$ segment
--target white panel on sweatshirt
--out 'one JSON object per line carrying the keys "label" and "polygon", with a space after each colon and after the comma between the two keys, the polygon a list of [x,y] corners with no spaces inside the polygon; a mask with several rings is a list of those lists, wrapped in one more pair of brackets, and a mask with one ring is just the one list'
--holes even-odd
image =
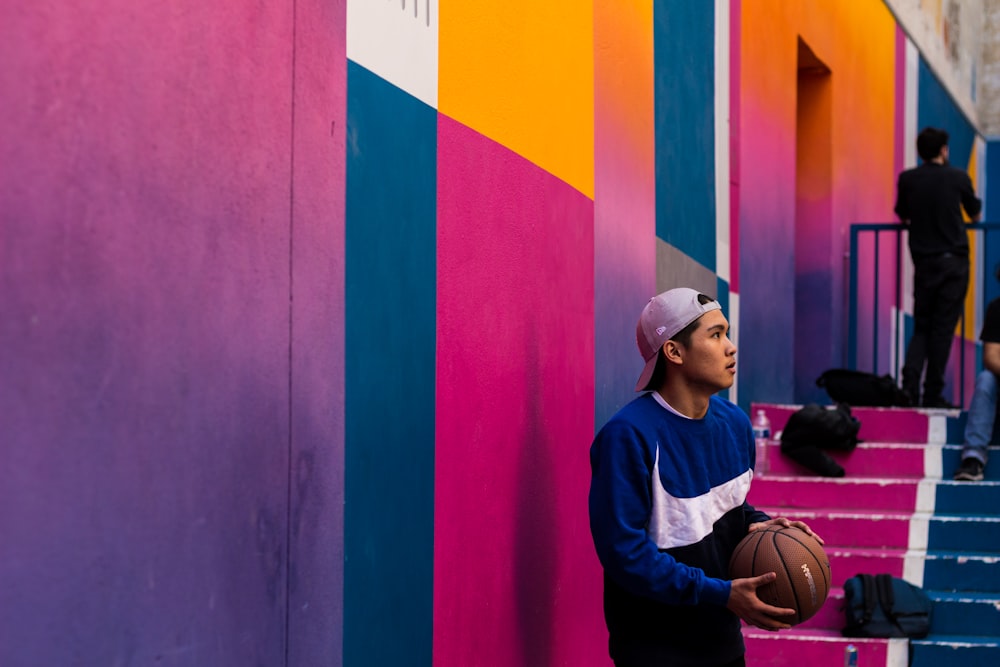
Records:
{"label": "white panel on sweatshirt", "polygon": [[672,495],[663,487],[659,473],[659,450],[657,450],[652,477],[652,509],[647,531],[650,538],[660,549],[668,549],[697,543],[712,533],[715,523],[734,508],[741,506],[749,490],[752,473],[748,471],[700,496],[689,498],[678,498]]}
{"label": "white panel on sweatshirt", "polygon": [[348,0],[346,47],[348,58],[430,106],[437,109],[438,96],[438,0]]}

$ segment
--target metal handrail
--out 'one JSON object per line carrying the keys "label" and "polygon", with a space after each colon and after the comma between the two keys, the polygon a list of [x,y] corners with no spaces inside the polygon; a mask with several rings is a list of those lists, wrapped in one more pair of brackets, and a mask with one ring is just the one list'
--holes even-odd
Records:
{"label": "metal handrail", "polygon": [[[859,252],[862,233],[873,233],[873,256],[876,266],[880,256],[880,234],[885,233],[893,234],[895,242],[895,273],[894,296],[895,315],[894,330],[898,332],[902,321],[902,298],[903,294],[902,273],[904,245],[903,236],[907,231],[907,226],[897,223],[855,223],[850,226],[848,327],[847,344],[847,368],[858,369],[859,285]],[[871,371],[878,374],[879,336],[878,317],[879,311],[880,273],[873,267],[872,302],[872,350]],[[1000,229],[1000,223],[996,222],[968,223],[967,228],[970,232],[983,234],[983,266],[992,266],[995,262],[989,261],[990,250],[989,233]],[[965,345],[959,345],[959,382],[960,404],[964,406],[965,390]],[[900,346],[896,345],[891,367],[896,369],[897,381],[900,364]],[[989,300],[985,280],[980,291],[983,308]],[[965,331],[965,313],[963,308],[961,319],[961,330]],[[993,271],[983,271],[984,275],[993,275]]]}

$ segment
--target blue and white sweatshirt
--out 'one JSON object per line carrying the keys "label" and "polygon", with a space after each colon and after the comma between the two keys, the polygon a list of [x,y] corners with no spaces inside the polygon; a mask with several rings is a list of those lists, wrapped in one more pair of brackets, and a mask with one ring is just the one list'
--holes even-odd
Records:
{"label": "blue and white sweatshirt", "polygon": [[722,665],[737,659],[745,652],[738,618],[725,607],[729,597],[728,562],[734,549],[752,523],[769,519],[746,502],[755,464],[755,449],[750,421],[738,406],[714,395],[703,419],[688,419],[667,409],[653,393],[646,393],[622,408],[598,433],[591,447],[592,482],[589,497],[590,525],[597,553],[605,573],[604,609],[611,657],[617,662],[632,665]]}

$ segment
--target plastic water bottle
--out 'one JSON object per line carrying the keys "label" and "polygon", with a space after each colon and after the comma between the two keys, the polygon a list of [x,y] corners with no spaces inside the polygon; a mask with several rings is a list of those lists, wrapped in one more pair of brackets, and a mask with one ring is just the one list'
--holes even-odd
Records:
{"label": "plastic water bottle", "polygon": [[857,648],[852,644],[848,644],[845,648],[844,663],[844,667],[857,667],[858,663],[857,653]]}
{"label": "plastic water bottle", "polygon": [[764,409],[758,409],[752,424],[756,450],[756,462],[755,475],[761,475],[766,474],[769,468],[768,455],[768,445],[771,435],[771,425]]}

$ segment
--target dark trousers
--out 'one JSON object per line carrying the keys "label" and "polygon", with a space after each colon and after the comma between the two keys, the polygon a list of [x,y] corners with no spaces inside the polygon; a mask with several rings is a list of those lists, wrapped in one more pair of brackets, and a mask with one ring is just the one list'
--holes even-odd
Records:
{"label": "dark trousers", "polygon": [[914,333],[908,345],[902,375],[902,386],[916,402],[920,394],[920,378],[924,373],[923,400],[926,404],[941,398],[944,385],[944,376],[955,328],[961,315],[969,280],[969,257],[947,253],[937,256],[914,259]]}

